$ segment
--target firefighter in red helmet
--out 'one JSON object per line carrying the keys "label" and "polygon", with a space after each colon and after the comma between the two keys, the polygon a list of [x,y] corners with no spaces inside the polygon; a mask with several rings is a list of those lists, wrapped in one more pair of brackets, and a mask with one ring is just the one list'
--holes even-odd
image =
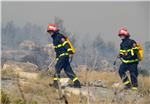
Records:
{"label": "firefighter in red helmet", "polygon": [[48,34],[49,33],[53,40],[53,43],[56,54],[57,62],[55,66],[55,70],[54,81],[53,85],[57,88],[58,88],[58,80],[60,80],[60,73],[63,68],[64,70],[67,75],[74,83],[74,87],[79,88],[81,87],[80,82],[78,79],[78,78],[73,71],[70,65],[69,58],[72,57],[73,53],[73,52],[70,46],[67,41],[66,37],[63,35],[59,33],[59,28],[56,28],[58,27],[54,24],[49,24],[47,30]]}
{"label": "firefighter in red helmet", "polygon": [[[137,81],[138,73],[138,69],[137,69],[139,61],[138,58],[138,51],[137,44],[134,40],[130,39],[130,35],[127,29],[125,28],[121,28],[119,31],[118,35],[121,39],[122,41],[120,45],[120,49],[119,56],[122,62],[122,64],[120,66],[119,70],[119,74],[122,80],[125,87],[124,88],[124,89],[128,89],[137,90],[138,86],[138,79]],[[130,72],[131,82],[129,79],[127,75],[126,76],[126,71],[129,71]]]}

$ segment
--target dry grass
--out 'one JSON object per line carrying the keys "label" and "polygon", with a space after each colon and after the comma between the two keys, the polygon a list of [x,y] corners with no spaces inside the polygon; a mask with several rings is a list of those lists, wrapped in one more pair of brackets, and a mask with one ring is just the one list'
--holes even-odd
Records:
{"label": "dry grass", "polygon": [[[25,96],[26,101],[27,99],[27,104],[62,104],[63,101],[58,99],[59,98],[57,90],[53,88],[48,86],[49,82],[53,81],[52,80],[48,75],[43,73],[41,75],[39,72],[39,75],[37,79],[31,79],[25,78],[24,80],[20,79],[20,82],[21,88]],[[81,81],[83,83],[87,81],[100,80],[104,81],[108,88],[113,90],[112,85],[116,82],[121,83],[121,81],[118,74],[114,72],[104,71],[94,71],[88,72],[85,70],[79,70],[75,73],[77,73],[77,75]],[[148,76],[144,77],[140,75],[139,78],[139,89],[138,93],[142,98],[142,100],[138,103],[136,104],[149,104],[150,102],[149,98],[150,96],[150,76]],[[133,101],[128,99],[125,95],[124,98],[124,100],[120,100],[120,97],[118,97],[110,99],[101,99],[103,98],[95,99],[94,102],[91,98],[90,104],[121,104],[119,103],[126,104],[133,104]],[[71,93],[66,92],[69,104],[87,104],[87,97],[82,95],[78,96]],[[22,96],[18,97],[18,95],[14,93],[15,94],[10,94],[9,96],[12,103],[13,104],[24,104],[22,103],[16,103],[18,102],[22,102],[21,97]],[[13,69],[7,69],[9,70],[2,71],[2,76],[5,76],[16,77],[12,70]],[[11,93],[10,91],[9,93]],[[120,102],[121,101],[123,102]]]}
{"label": "dry grass", "polygon": [[[149,100],[150,94],[150,76],[145,76],[139,75],[138,79],[139,81],[139,87],[138,92],[134,93],[136,92],[131,91],[125,92],[121,92],[126,95],[122,96],[118,95],[117,94],[115,100],[114,98],[110,99],[97,99],[97,101],[93,101],[93,104],[121,104],[119,103],[126,104],[150,104],[150,98]],[[79,79],[83,82],[87,81],[100,80],[104,81],[107,87],[108,88],[113,90],[119,92],[122,90],[123,85],[121,80],[118,74],[119,73],[107,71],[94,71],[88,72],[85,70],[81,70],[79,71],[78,69],[77,73],[78,72]],[[115,83],[119,83],[119,86],[118,87],[114,89],[112,85]],[[139,99],[135,97],[135,99],[131,97],[135,96],[137,96],[135,95],[140,96],[140,101]],[[88,80],[87,78],[86,76],[88,76]],[[128,73],[127,73],[128,75],[130,74]]]}
{"label": "dry grass", "polygon": [[[36,95],[40,96],[44,96],[46,98],[46,102],[52,102],[49,104],[61,104],[59,100],[56,98],[58,98],[58,94],[56,90],[54,88],[50,88],[48,85],[49,82],[53,80],[49,78],[49,77],[45,75],[46,76],[38,77],[41,79],[37,80],[30,80],[32,81],[30,82],[35,84],[29,87],[29,89],[26,85],[24,89],[26,93],[31,93],[31,92]],[[123,83],[121,81],[118,74],[114,72],[104,71],[92,71],[88,73],[85,71],[78,71],[77,74],[82,83],[87,81],[86,74],[88,74],[88,81],[99,80],[100,80],[104,81],[108,88],[113,89],[112,87],[113,83],[117,82],[121,84]],[[139,94],[143,96],[143,100],[140,102],[144,102],[144,104],[148,104],[149,103],[148,99],[146,99],[150,94],[150,86],[148,82],[150,82],[150,76],[148,77],[144,77],[140,75],[139,78],[139,89],[138,94]],[[69,104],[87,104],[87,97],[80,95],[82,96],[77,96],[73,94],[70,94],[66,93],[68,94],[67,97]],[[89,102],[92,102],[92,104],[107,104],[111,103],[114,104],[118,104],[120,103],[119,99],[98,99]],[[133,100],[131,98],[129,101],[128,97],[124,96],[125,97],[124,102],[123,104],[133,104]],[[136,103],[139,104],[141,103]],[[121,89],[120,87],[119,89]],[[38,85],[35,85],[36,84]],[[34,89],[35,88],[37,89]]]}
{"label": "dry grass", "polygon": [[2,78],[4,76],[15,77],[16,77],[16,76],[12,68],[8,68],[7,70],[1,70],[1,72]]}
{"label": "dry grass", "polygon": [[[122,83],[122,82],[118,74],[119,73],[107,71],[92,71],[88,73],[86,71],[84,71],[80,70],[82,71],[77,71],[77,74],[79,78],[82,82],[85,82],[87,80],[86,76],[86,72],[88,75],[87,74],[88,78],[88,81],[99,80],[101,80],[105,82],[105,85],[106,83],[108,87],[111,87],[113,83],[118,82],[118,83]],[[145,76],[139,75],[138,79],[139,81],[139,92],[142,93],[146,93],[144,94],[150,93],[150,76]],[[126,74],[129,76],[129,73]]]}
{"label": "dry grass", "polygon": [[142,96],[148,95],[149,97],[150,95],[150,76],[146,76],[148,77],[144,76],[146,77],[140,75],[139,78],[139,93],[143,95]]}
{"label": "dry grass", "polygon": [[[114,72],[104,71],[92,71],[87,73],[86,71],[81,71],[83,70],[80,71],[79,70],[77,74],[79,78],[82,82],[85,82],[88,78],[88,81],[101,80],[105,82],[105,85],[106,83],[108,87],[111,87],[112,84],[116,82],[121,82],[118,74]],[[87,79],[86,77],[86,73],[88,77]]]}
{"label": "dry grass", "polygon": [[2,91],[1,92],[0,97],[2,98],[0,99],[2,104],[10,104],[10,98],[6,92]]}

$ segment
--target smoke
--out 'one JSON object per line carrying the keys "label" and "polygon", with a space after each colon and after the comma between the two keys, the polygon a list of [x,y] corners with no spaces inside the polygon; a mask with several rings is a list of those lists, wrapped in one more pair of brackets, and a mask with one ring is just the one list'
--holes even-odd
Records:
{"label": "smoke", "polygon": [[29,23],[28,23],[23,27],[21,28],[15,25],[16,24],[12,21],[11,21],[7,23],[5,27],[2,27],[2,50],[5,49],[3,50],[8,49],[16,49],[20,48],[18,47],[20,43],[24,40],[31,40],[42,46],[46,44],[47,42],[46,34],[44,33],[46,33],[42,27]]}
{"label": "smoke", "polygon": [[[52,43],[52,39],[49,39],[47,34],[46,33],[46,26],[44,27],[38,26],[34,24],[28,23],[21,28],[16,25],[13,21],[9,21],[5,27],[2,27],[2,51],[13,50],[21,50],[30,51],[30,54],[25,54],[24,56],[20,57],[18,53],[12,55],[15,61],[16,60],[27,62],[28,61],[37,65],[40,67],[48,64],[47,61],[50,56],[51,60],[53,56],[54,58],[54,54],[51,54],[49,57],[47,52],[46,54],[45,48],[46,48],[48,43]],[[65,22],[58,17],[55,17],[55,22],[59,27],[61,31],[59,31],[63,34],[67,35],[73,44],[76,49],[76,53],[74,56],[74,60],[72,64],[75,66],[82,65],[86,65],[89,67],[95,67],[95,69],[103,68],[111,66],[114,60],[114,59],[118,52],[117,47],[116,49],[115,44],[113,41],[105,42],[101,36],[103,34],[92,34],[94,35],[88,34],[83,34],[73,35],[70,31],[69,33],[63,24]],[[147,50],[145,50],[145,56],[147,57],[149,54],[149,42],[146,42],[145,45]],[[147,65],[149,64],[143,64],[145,63],[149,63],[149,61],[145,61],[141,64]],[[2,57],[4,57],[4,54],[2,54]],[[49,51],[53,51],[52,49]],[[18,58],[14,58],[15,56]],[[9,59],[8,56],[7,59]],[[11,56],[10,59],[12,59]]]}

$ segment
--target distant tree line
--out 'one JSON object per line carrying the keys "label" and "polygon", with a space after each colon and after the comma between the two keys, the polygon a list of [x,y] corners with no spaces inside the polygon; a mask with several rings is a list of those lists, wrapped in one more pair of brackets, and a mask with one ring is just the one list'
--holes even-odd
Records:
{"label": "distant tree line", "polygon": [[[72,64],[76,66],[79,65],[87,65],[88,67],[92,67],[96,69],[100,68],[109,67],[111,66],[115,57],[118,53],[118,51],[115,46],[114,42],[105,42],[102,37],[101,39],[101,34],[97,34],[94,38],[90,38],[91,35],[87,34],[85,35],[89,38],[83,37],[79,37],[83,34],[75,35],[74,35],[70,32],[68,32],[63,23],[64,22],[61,18],[57,17],[56,17],[54,21],[60,29],[60,31],[63,35],[64,34],[69,37],[69,38],[75,47],[77,51],[75,55],[74,56],[74,60]],[[25,40],[31,40],[33,41],[40,46],[45,46],[48,42],[48,40],[50,41],[49,43],[51,43],[51,39],[48,39],[47,35],[46,36],[46,31],[45,27],[35,25],[35,24],[28,23],[22,27],[17,27],[13,21],[11,21],[7,23],[5,27],[2,27],[2,50],[13,49],[19,49],[19,47],[18,47],[21,42]],[[145,59],[142,63],[142,64],[149,65],[150,61],[149,56],[150,58],[150,42],[146,41],[144,45],[144,53]]]}
{"label": "distant tree line", "polygon": [[40,26],[35,25],[30,23],[25,24],[23,27],[20,27],[16,26],[14,22],[12,21],[11,21],[7,23],[5,27],[2,27],[2,50],[5,49],[17,49],[20,43],[24,40],[30,40],[34,41],[38,44],[42,44],[42,45],[46,43],[47,41],[46,36],[45,38],[46,34],[45,36],[46,31],[43,31],[42,27]]}

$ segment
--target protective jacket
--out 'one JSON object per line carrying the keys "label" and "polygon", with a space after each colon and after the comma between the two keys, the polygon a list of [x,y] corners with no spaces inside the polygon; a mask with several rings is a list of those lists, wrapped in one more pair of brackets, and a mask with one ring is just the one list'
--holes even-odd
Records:
{"label": "protective jacket", "polygon": [[73,54],[72,50],[70,46],[66,40],[66,37],[58,32],[56,32],[52,35],[53,41],[53,43],[56,54],[56,58],[58,58],[64,56],[68,56],[69,54]]}
{"label": "protective jacket", "polygon": [[123,63],[127,63],[125,64],[132,63],[138,63],[139,59],[138,61],[138,48],[135,41],[129,38],[130,37],[125,37],[127,38],[123,39],[120,45],[120,55]]}

